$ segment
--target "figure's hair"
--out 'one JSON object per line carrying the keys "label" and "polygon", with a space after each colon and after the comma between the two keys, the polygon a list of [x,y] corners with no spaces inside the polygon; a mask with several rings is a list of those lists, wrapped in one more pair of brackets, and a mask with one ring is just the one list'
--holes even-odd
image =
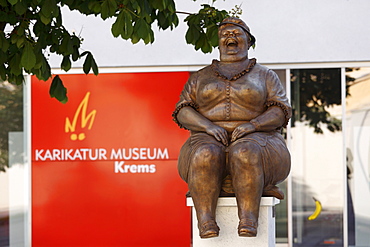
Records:
{"label": "figure's hair", "polygon": [[247,33],[250,38],[250,46],[252,46],[255,44],[256,40],[256,38],[250,33],[250,29],[249,28],[241,19],[234,17],[227,17],[220,23],[219,28],[219,33],[222,29],[222,26],[227,26],[232,25],[237,26],[241,28]]}

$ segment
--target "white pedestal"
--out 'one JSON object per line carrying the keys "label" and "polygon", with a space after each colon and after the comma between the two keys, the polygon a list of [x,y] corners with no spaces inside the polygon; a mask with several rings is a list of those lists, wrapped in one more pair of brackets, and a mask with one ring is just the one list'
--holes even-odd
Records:
{"label": "white pedestal", "polygon": [[275,205],[279,204],[280,200],[274,197],[262,197],[261,201],[257,233],[257,237],[239,237],[237,230],[238,224],[239,222],[237,210],[237,205],[235,197],[221,197],[218,201],[218,206],[216,210],[216,221],[220,229],[219,237],[204,239],[200,239],[198,230],[196,214],[192,198],[187,198],[187,206],[192,206],[192,225],[193,247],[223,247],[228,246],[237,247],[241,246],[246,247],[271,247],[275,246]]}

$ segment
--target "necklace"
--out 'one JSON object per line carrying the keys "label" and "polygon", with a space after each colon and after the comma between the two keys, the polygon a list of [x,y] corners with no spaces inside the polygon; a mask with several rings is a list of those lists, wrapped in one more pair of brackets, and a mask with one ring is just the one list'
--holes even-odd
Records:
{"label": "necklace", "polygon": [[238,73],[230,77],[228,77],[222,74],[219,68],[219,61],[215,59],[215,60],[212,61],[211,67],[214,72],[216,75],[216,76],[226,80],[233,81],[234,81],[240,78],[249,72],[253,68],[256,63],[256,59],[255,58],[251,58],[253,59],[250,59],[246,69],[245,69]]}

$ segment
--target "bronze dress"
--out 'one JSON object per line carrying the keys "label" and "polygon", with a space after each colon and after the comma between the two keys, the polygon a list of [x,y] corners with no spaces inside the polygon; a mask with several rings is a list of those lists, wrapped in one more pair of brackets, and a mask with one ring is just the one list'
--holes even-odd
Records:
{"label": "bronze dress", "polygon": [[[280,135],[281,127],[285,127],[291,116],[291,108],[282,85],[276,73],[269,69],[257,63],[255,59],[251,59],[248,66],[245,70],[231,78],[227,78],[220,73],[218,69],[218,61],[214,60],[212,64],[192,74],[185,85],[173,114],[174,120],[179,126],[184,128],[176,117],[181,108],[188,106],[192,107],[205,117],[217,125],[224,128],[229,133],[229,145],[225,146],[213,137],[204,132],[191,131],[191,135],[181,149],[178,162],[178,170],[182,179],[188,182],[188,174],[192,158],[198,148],[204,145],[214,144],[220,146],[227,153],[235,144],[239,144],[245,142],[253,142],[258,144],[261,154],[263,158],[262,162],[264,174],[264,186],[265,190],[269,187],[277,184],[282,181],[288,176],[290,169],[290,156],[285,143],[284,138]],[[285,124],[273,131],[267,132],[256,132],[248,134],[230,143],[231,134],[234,129],[241,124],[248,122],[263,113],[267,108],[272,106],[278,106],[283,110],[285,117]],[[226,167],[224,176],[228,176],[228,161],[226,156],[225,165]]]}

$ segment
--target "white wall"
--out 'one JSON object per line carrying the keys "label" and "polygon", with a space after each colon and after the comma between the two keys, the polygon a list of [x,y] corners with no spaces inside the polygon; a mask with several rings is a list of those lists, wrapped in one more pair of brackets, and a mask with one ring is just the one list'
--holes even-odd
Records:
{"label": "white wall", "polygon": [[[250,57],[256,57],[260,63],[329,62],[356,61],[370,61],[369,45],[370,41],[370,0],[279,0],[264,0],[260,1],[244,0],[218,0],[215,4],[217,8],[229,10],[242,2],[243,13],[242,19],[246,21],[257,40],[256,50],[250,52]],[[179,27],[172,31],[166,31],[156,32],[154,44],[146,46],[142,43],[134,45],[119,38],[115,38],[111,35],[110,27],[113,20],[102,21],[100,18],[88,17],[75,13],[64,11],[63,15],[67,28],[81,34],[85,39],[83,47],[93,52],[100,67],[174,65],[197,65],[208,64],[214,58],[218,58],[218,51],[211,54],[205,55],[199,51],[195,51],[192,45],[187,45],[184,38],[187,26],[181,20]],[[211,3],[211,0],[202,1],[182,0],[176,0],[177,10],[192,12],[196,11],[201,3]],[[61,59],[52,57],[52,67],[59,67]],[[178,15],[183,19],[184,15]]]}
{"label": "white wall", "polygon": [[291,129],[291,145],[292,167],[291,174],[294,184],[302,188],[293,188],[293,200],[297,200],[294,205],[302,205],[304,208],[313,204],[312,196],[321,202],[325,210],[341,210],[343,206],[344,194],[343,196],[344,187],[342,163],[343,152],[342,148],[343,132],[332,133],[323,126],[323,134],[315,134],[312,128],[301,122],[295,122],[295,127]]}

